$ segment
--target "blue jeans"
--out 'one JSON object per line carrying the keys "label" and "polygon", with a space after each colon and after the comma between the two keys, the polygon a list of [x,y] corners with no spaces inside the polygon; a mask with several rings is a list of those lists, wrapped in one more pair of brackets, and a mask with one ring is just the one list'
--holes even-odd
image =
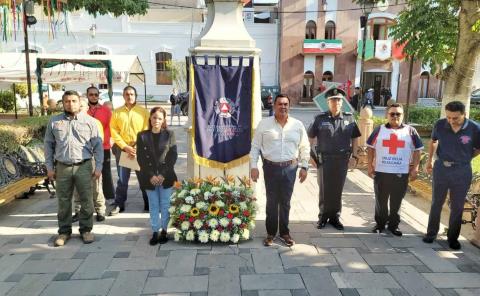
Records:
{"label": "blue jeans", "polygon": [[[149,209],[151,226],[153,232],[157,232],[161,229],[167,231],[170,216],[169,212],[170,202],[171,194],[172,196],[173,187],[167,188],[163,188],[163,186],[156,186],[154,190],[145,190],[148,196],[149,204],[150,208]],[[159,213],[161,214],[161,220],[160,222]]]}

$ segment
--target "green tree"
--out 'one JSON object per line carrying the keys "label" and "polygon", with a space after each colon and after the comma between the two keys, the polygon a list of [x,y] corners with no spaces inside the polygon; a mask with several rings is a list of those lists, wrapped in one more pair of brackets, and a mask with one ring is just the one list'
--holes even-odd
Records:
{"label": "green tree", "polygon": [[186,64],[184,61],[175,61],[171,60],[167,62],[167,67],[171,72],[172,78],[174,85],[179,91],[180,92],[184,91],[187,89],[186,84],[187,81]]}
{"label": "green tree", "polygon": [[[13,92],[13,87],[15,87],[15,93],[19,95],[19,96],[23,98],[27,97],[28,94],[27,85],[26,83],[14,83],[16,84],[12,84],[12,90]],[[32,85],[32,92],[35,92],[37,88],[37,86],[33,84]]]}
{"label": "green tree", "polygon": [[[50,6],[51,10],[51,13],[58,8],[62,8],[60,10],[73,11],[84,9],[90,14],[95,15],[103,15],[110,13],[117,17],[124,14],[128,15],[145,14],[149,6],[148,0],[78,0],[68,0],[61,4],[63,5],[54,6]],[[48,9],[47,5],[44,5],[45,13],[48,13],[47,9]],[[42,0],[35,0],[39,4],[46,1]]]}
{"label": "green tree", "polygon": [[8,112],[14,109],[14,95],[12,91],[10,90],[6,90],[4,91],[0,91],[0,108],[3,109],[4,112]]}
{"label": "green tree", "polygon": [[[405,49],[406,53],[430,66],[436,75],[446,81],[444,96],[442,102],[442,116],[444,111],[444,106],[449,102],[456,100],[463,102],[469,111],[469,100],[476,62],[480,54],[480,11],[480,0],[406,0],[407,6],[399,15],[397,23],[392,30],[391,37],[406,43]],[[355,0],[357,4],[368,2],[379,2],[383,0]]]}

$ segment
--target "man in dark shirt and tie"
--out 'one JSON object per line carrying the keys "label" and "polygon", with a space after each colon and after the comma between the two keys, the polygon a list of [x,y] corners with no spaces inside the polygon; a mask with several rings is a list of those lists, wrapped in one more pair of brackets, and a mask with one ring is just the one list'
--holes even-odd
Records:
{"label": "man in dark shirt and tie", "polygon": [[[80,105],[79,94],[74,91],[66,91],[62,98],[64,109],[64,113],[52,117],[47,127],[44,141],[47,172],[48,178],[56,181],[56,194],[58,202],[58,211],[57,215],[59,228],[54,244],[56,247],[64,245],[70,238],[72,231],[72,205],[73,187],[77,188],[80,197],[81,207],[79,215],[80,233],[84,243],[90,243],[94,241],[94,237],[91,231],[93,226],[92,178],[99,178],[102,170],[103,156],[102,142],[95,119],[84,113],[80,113]],[[92,166],[92,158],[95,158],[95,171]]]}

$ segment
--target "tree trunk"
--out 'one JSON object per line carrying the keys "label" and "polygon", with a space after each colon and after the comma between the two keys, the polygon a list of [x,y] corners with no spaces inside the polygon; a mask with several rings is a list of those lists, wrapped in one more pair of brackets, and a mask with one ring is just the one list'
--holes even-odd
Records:
{"label": "tree trunk", "polygon": [[446,117],[444,108],[446,104],[452,101],[459,101],[465,104],[468,117],[470,106],[470,96],[473,76],[476,70],[475,67],[477,59],[480,54],[480,33],[472,32],[472,27],[480,17],[480,12],[477,7],[480,1],[462,0],[459,15],[459,30],[457,46],[454,63],[447,75],[445,90],[444,96],[442,100],[442,117]]}

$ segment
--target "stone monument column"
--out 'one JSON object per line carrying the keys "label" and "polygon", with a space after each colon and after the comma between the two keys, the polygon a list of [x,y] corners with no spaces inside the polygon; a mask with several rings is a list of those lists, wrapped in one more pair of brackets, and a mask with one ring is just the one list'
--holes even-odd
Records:
{"label": "stone monument column", "polygon": [[[250,56],[254,56],[254,86],[252,107],[254,111],[253,118],[253,128],[255,128],[261,119],[260,78],[260,65],[259,61],[260,49],[256,48],[255,40],[250,36],[245,27],[243,20],[243,1],[239,0],[205,0],[208,10],[206,25],[197,40],[195,40],[194,47],[189,49],[190,54],[200,56],[208,55],[209,57],[213,57],[217,55],[223,57],[231,56],[235,57],[242,56],[246,57]],[[192,145],[191,141],[192,123],[192,108],[189,108],[189,119],[186,127],[187,131],[188,145],[187,174],[189,178],[194,177],[219,176],[231,175],[240,177],[249,175],[250,168],[249,163],[245,163],[239,166],[229,169],[217,169],[205,167],[195,163],[191,150]],[[214,59],[210,59],[208,64],[214,64]],[[222,59],[222,64],[227,62],[227,59]],[[234,59],[234,66],[238,59]]]}

